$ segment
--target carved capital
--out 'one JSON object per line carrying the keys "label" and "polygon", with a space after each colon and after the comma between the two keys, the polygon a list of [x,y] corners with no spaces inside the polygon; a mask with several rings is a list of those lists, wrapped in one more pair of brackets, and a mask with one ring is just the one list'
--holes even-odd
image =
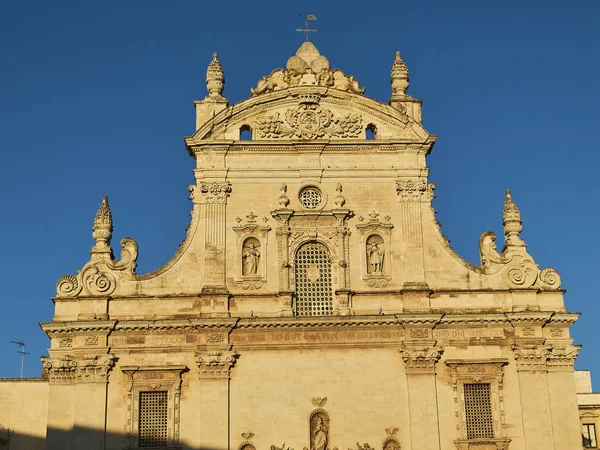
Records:
{"label": "carved capital", "polygon": [[116,357],[110,354],[108,355],[88,355],[80,357],[66,356],[58,358],[48,358],[44,361],[43,368],[46,373],[51,384],[69,384],[75,382],[107,382],[109,373],[114,368]]}
{"label": "carved capital", "polygon": [[517,366],[517,371],[530,372],[541,372],[546,371],[546,364],[550,351],[548,347],[538,346],[533,345],[531,346],[513,346],[513,353]]}
{"label": "carved capital", "polygon": [[225,203],[227,199],[231,192],[231,184],[228,182],[221,183],[217,182],[214,182],[210,184],[202,183],[200,186],[200,190],[204,196],[207,203]]}
{"label": "carved capital", "polygon": [[402,356],[402,358],[406,366],[407,373],[435,373],[435,367],[443,352],[442,348],[436,347],[417,346],[411,347],[405,346],[399,350]]}
{"label": "carved capital", "polygon": [[568,347],[556,347],[551,349],[547,356],[547,366],[549,371],[559,372],[562,371],[573,371],[575,358],[577,358],[580,346],[572,346]]}
{"label": "carved capital", "polygon": [[435,188],[435,184],[425,182],[427,181],[422,179],[420,180],[396,180],[396,192],[399,197],[400,201],[431,201],[434,197],[433,191]]}
{"label": "carved capital", "polygon": [[215,350],[197,354],[195,359],[200,370],[199,374],[200,378],[229,378],[231,369],[233,368],[239,356],[235,351],[227,350]]}

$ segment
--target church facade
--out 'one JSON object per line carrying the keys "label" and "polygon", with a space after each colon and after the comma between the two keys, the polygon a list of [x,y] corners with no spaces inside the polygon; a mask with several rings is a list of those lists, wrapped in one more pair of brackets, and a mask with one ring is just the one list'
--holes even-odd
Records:
{"label": "church facade", "polygon": [[[48,357],[43,358],[42,380],[0,382],[0,397],[9,403],[18,394],[33,397],[28,405],[18,405],[33,433],[44,434],[39,447],[51,450],[162,448],[233,450],[371,450],[559,450],[583,448],[573,364],[579,350],[568,331],[579,315],[566,310],[558,273],[552,268],[539,269],[520,235],[523,226],[516,202],[508,190],[501,208],[505,239],[500,252],[493,232],[484,232],[479,239],[481,265],[473,266],[456,254],[440,231],[432,205],[435,186],[428,178],[427,157],[437,139],[422,126],[421,102],[408,95],[408,68],[397,53],[391,72],[391,100],[386,104],[366,97],[358,81],[331,65],[310,42],[305,42],[285,66],[260,79],[249,98],[231,106],[223,95],[224,73],[215,53],[207,71],[208,97],[196,103],[196,132],[185,140],[188,153],[196,162],[195,183],[189,187],[193,216],[185,238],[171,260],[153,273],[136,274],[137,244],[133,238],[122,239],[120,258],[114,258],[111,243],[113,220],[106,196],[94,221],[90,261],[74,275],[63,276],[58,282],[54,318],[40,325],[52,341]],[[0,411],[0,424],[9,417]]]}

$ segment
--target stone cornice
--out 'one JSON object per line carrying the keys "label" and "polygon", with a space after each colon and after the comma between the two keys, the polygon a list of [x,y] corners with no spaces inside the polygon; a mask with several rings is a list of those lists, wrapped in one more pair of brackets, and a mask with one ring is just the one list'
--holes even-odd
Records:
{"label": "stone cornice", "polygon": [[552,312],[533,312],[528,311],[524,312],[510,313],[505,313],[508,320],[514,325],[543,325],[549,321],[553,314]]}
{"label": "stone cornice", "polygon": [[340,327],[365,326],[398,325],[398,322],[395,317],[391,315],[387,316],[381,315],[376,316],[335,316],[312,318],[297,318],[293,317],[287,318],[283,317],[270,319],[240,319],[235,329],[260,328],[287,328]]}
{"label": "stone cornice", "polygon": [[115,321],[79,321],[75,322],[41,322],[39,324],[43,331],[50,337],[61,334],[70,333],[101,332],[108,332],[112,330],[117,322]]}

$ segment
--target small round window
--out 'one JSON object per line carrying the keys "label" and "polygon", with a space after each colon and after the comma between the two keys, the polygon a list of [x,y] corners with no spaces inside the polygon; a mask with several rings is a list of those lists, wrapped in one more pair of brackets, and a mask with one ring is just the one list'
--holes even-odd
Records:
{"label": "small round window", "polygon": [[309,186],[301,190],[299,194],[299,198],[300,202],[305,208],[310,209],[316,209],[322,202],[322,196],[321,191],[317,188],[313,186]]}

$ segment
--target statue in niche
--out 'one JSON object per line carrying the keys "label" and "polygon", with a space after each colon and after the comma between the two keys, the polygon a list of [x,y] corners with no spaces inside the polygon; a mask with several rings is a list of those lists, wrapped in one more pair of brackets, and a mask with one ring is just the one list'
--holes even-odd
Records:
{"label": "statue in niche", "polygon": [[260,249],[260,242],[255,238],[249,238],[244,241],[242,252],[242,274],[246,276],[259,275]]}
{"label": "statue in niche", "polygon": [[384,254],[383,244],[383,240],[380,236],[374,235],[368,238],[366,243],[367,259],[367,274],[379,275],[383,274]]}
{"label": "statue in niche", "polygon": [[328,444],[329,418],[324,411],[317,411],[311,416],[310,423],[310,428],[311,446],[310,450],[328,450]]}

